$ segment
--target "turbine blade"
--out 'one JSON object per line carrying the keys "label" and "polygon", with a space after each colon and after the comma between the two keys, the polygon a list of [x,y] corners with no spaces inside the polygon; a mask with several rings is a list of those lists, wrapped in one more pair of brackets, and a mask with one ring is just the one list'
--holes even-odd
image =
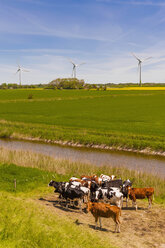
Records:
{"label": "turbine blade", "polygon": [[133,53],[131,53],[133,57],[134,56],[140,63],[142,61]]}
{"label": "turbine blade", "polygon": [[68,59],[70,63],[72,63],[75,67],[75,63],[70,59]]}
{"label": "turbine blade", "polygon": [[30,71],[23,69],[21,70],[24,72],[30,72]]}
{"label": "turbine blade", "polygon": [[79,64],[75,65],[77,66],[79,66],[87,63],[84,62]]}
{"label": "turbine blade", "polygon": [[17,64],[17,65],[20,69],[20,64],[18,59]]}
{"label": "turbine blade", "polygon": [[149,57],[143,60],[144,61],[145,61],[152,58],[153,57]]}
{"label": "turbine blade", "polygon": [[17,73],[14,73],[15,75],[21,70],[19,69],[15,72]]}

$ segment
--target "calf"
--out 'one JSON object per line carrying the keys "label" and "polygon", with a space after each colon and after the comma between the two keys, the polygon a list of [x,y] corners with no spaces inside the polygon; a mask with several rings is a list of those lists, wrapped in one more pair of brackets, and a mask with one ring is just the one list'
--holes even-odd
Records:
{"label": "calf", "polygon": [[132,201],[132,205],[134,206],[134,204],[137,211],[137,206],[136,199],[143,199],[148,198],[149,205],[148,208],[150,208],[152,204],[152,199],[154,192],[154,188],[131,188],[129,185],[128,188],[128,193],[129,197]]}
{"label": "calf", "polygon": [[97,223],[99,218],[100,225],[100,229],[102,228],[101,221],[101,217],[108,218],[112,218],[116,224],[115,231],[116,232],[120,232],[120,223],[121,209],[116,206],[112,206],[108,204],[99,202],[90,202],[90,200],[87,204],[87,212],[91,212],[95,219],[95,228],[97,228]]}

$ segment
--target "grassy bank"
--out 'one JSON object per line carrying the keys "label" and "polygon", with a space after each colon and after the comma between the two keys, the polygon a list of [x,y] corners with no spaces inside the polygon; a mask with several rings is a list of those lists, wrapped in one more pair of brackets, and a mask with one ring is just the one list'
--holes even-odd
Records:
{"label": "grassy bank", "polygon": [[[47,141],[69,141],[69,144],[76,143],[87,145],[106,145],[118,149],[145,150],[146,154],[149,151],[159,151],[160,153],[165,151],[165,116],[164,112],[165,104],[165,91],[157,90],[134,90],[92,91],[65,91],[23,90],[15,91],[10,89],[5,91],[0,91],[0,137],[30,138],[34,138]],[[31,100],[27,99],[29,94],[34,95]]]}
{"label": "grassy bank", "polygon": [[[165,202],[165,180],[159,178],[155,176],[144,174],[146,173],[140,173],[136,171],[125,169],[127,168],[120,168],[105,166],[98,167],[98,166],[73,162],[62,160],[56,160],[53,158],[44,155],[36,154],[31,152],[15,151],[11,151],[6,149],[0,148],[0,162],[10,164],[15,164],[24,167],[39,168],[47,173],[43,181],[44,183],[52,179],[60,180],[65,181],[69,179],[73,175],[78,177],[85,173],[89,175],[94,174],[100,175],[101,173],[106,174],[113,174],[120,178],[124,180],[129,178],[133,183],[134,187],[155,187],[155,201],[164,204]],[[42,182],[42,175],[41,180]]]}
{"label": "grassy bank", "polygon": [[[121,234],[122,241],[120,242],[119,236],[105,231],[102,232],[93,230],[90,226],[95,221],[84,214],[71,212],[67,213],[65,209],[61,209],[49,203],[50,200],[49,195],[53,192],[52,188],[47,186],[48,182],[52,179],[59,181],[67,181],[72,175],[79,176],[82,174],[91,174],[95,173],[99,175],[100,173],[113,174],[124,179],[130,178],[133,182],[133,185],[141,187],[147,186],[151,186],[155,188],[155,202],[154,211],[161,210],[162,215],[165,202],[165,181],[159,178],[139,173],[122,168],[100,167],[61,160],[56,160],[50,157],[29,152],[15,151],[11,151],[0,147],[0,248],[42,248],[53,247],[66,248],[71,247],[75,248],[84,247],[111,248],[118,247],[124,247],[126,238],[130,241],[129,235],[124,231],[129,227],[130,223],[128,216],[128,211],[121,214],[124,215],[123,230],[123,234]],[[134,209],[131,214],[130,220],[136,218],[140,221],[139,228],[141,225],[141,218],[137,217]],[[86,225],[76,224],[77,218],[81,222],[85,219]],[[114,229],[107,221],[108,230]],[[48,196],[48,200],[42,205],[43,199],[47,199]],[[16,189],[13,183],[16,178]],[[154,212],[151,218],[155,218]],[[152,214],[147,213],[146,217]],[[135,228],[137,231],[137,221]],[[117,247],[111,244],[117,244]],[[152,221],[148,220],[149,224]],[[131,242],[130,247],[133,247]],[[141,210],[145,213],[147,211]]]}
{"label": "grassy bank", "polygon": [[[96,234],[90,232],[61,216],[54,214],[47,208],[45,208],[35,203],[33,199],[36,199],[48,192],[47,184],[51,177],[51,173],[49,172],[37,169],[21,167],[11,164],[0,164],[0,248],[30,248],[35,247],[35,248],[58,247],[92,247],[111,247],[110,243],[103,244]],[[13,183],[15,178],[17,178],[17,186],[16,191]]]}

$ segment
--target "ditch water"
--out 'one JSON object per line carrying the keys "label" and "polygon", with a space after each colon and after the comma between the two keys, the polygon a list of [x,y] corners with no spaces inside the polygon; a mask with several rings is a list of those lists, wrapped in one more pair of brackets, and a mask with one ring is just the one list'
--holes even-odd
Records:
{"label": "ditch water", "polygon": [[91,164],[94,164],[98,166],[104,165],[118,167],[124,167],[135,170],[149,173],[160,177],[165,179],[165,159],[164,157],[144,155],[133,153],[128,152],[108,151],[99,150],[86,148],[75,148],[57,145],[56,145],[26,141],[20,141],[12,140],[0,139],[0,146],[12,150],[17,150],[30,151],[50,156],[56,159],[63,159]]}

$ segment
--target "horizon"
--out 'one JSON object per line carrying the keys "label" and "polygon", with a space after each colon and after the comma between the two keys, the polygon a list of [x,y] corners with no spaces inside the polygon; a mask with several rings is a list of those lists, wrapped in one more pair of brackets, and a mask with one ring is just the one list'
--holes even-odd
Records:
{"label": "horizon", "polygon": [[78,0],[62,0],[61,2],[50,0],[0,0],[0,38],[0,84],[5,83],[18,83],[18,75],[15,75],[18,63],[24,68],[31,71],[22,75],[22,84],[45,84],[57,78],[67,78],[71,76],[72,70],[72,66],[68,59],[72,60],[76,63],[87,63],[77,68],[77,78],[83,78],[86,83],[106,84],[107,83],[138,83],[139,79],[137,70],[138,66],[137,60],[132,56],[132,52],[142,60],[151,56],[153,57],[142,64],[142,83],[165,83],[165,77],[164,71],[165,67],[165,49],[164,45],[165,37],[164,28],[165,16],[164,12],[165,8],[165,1],[131,0],[122,1],[120,0]]}

